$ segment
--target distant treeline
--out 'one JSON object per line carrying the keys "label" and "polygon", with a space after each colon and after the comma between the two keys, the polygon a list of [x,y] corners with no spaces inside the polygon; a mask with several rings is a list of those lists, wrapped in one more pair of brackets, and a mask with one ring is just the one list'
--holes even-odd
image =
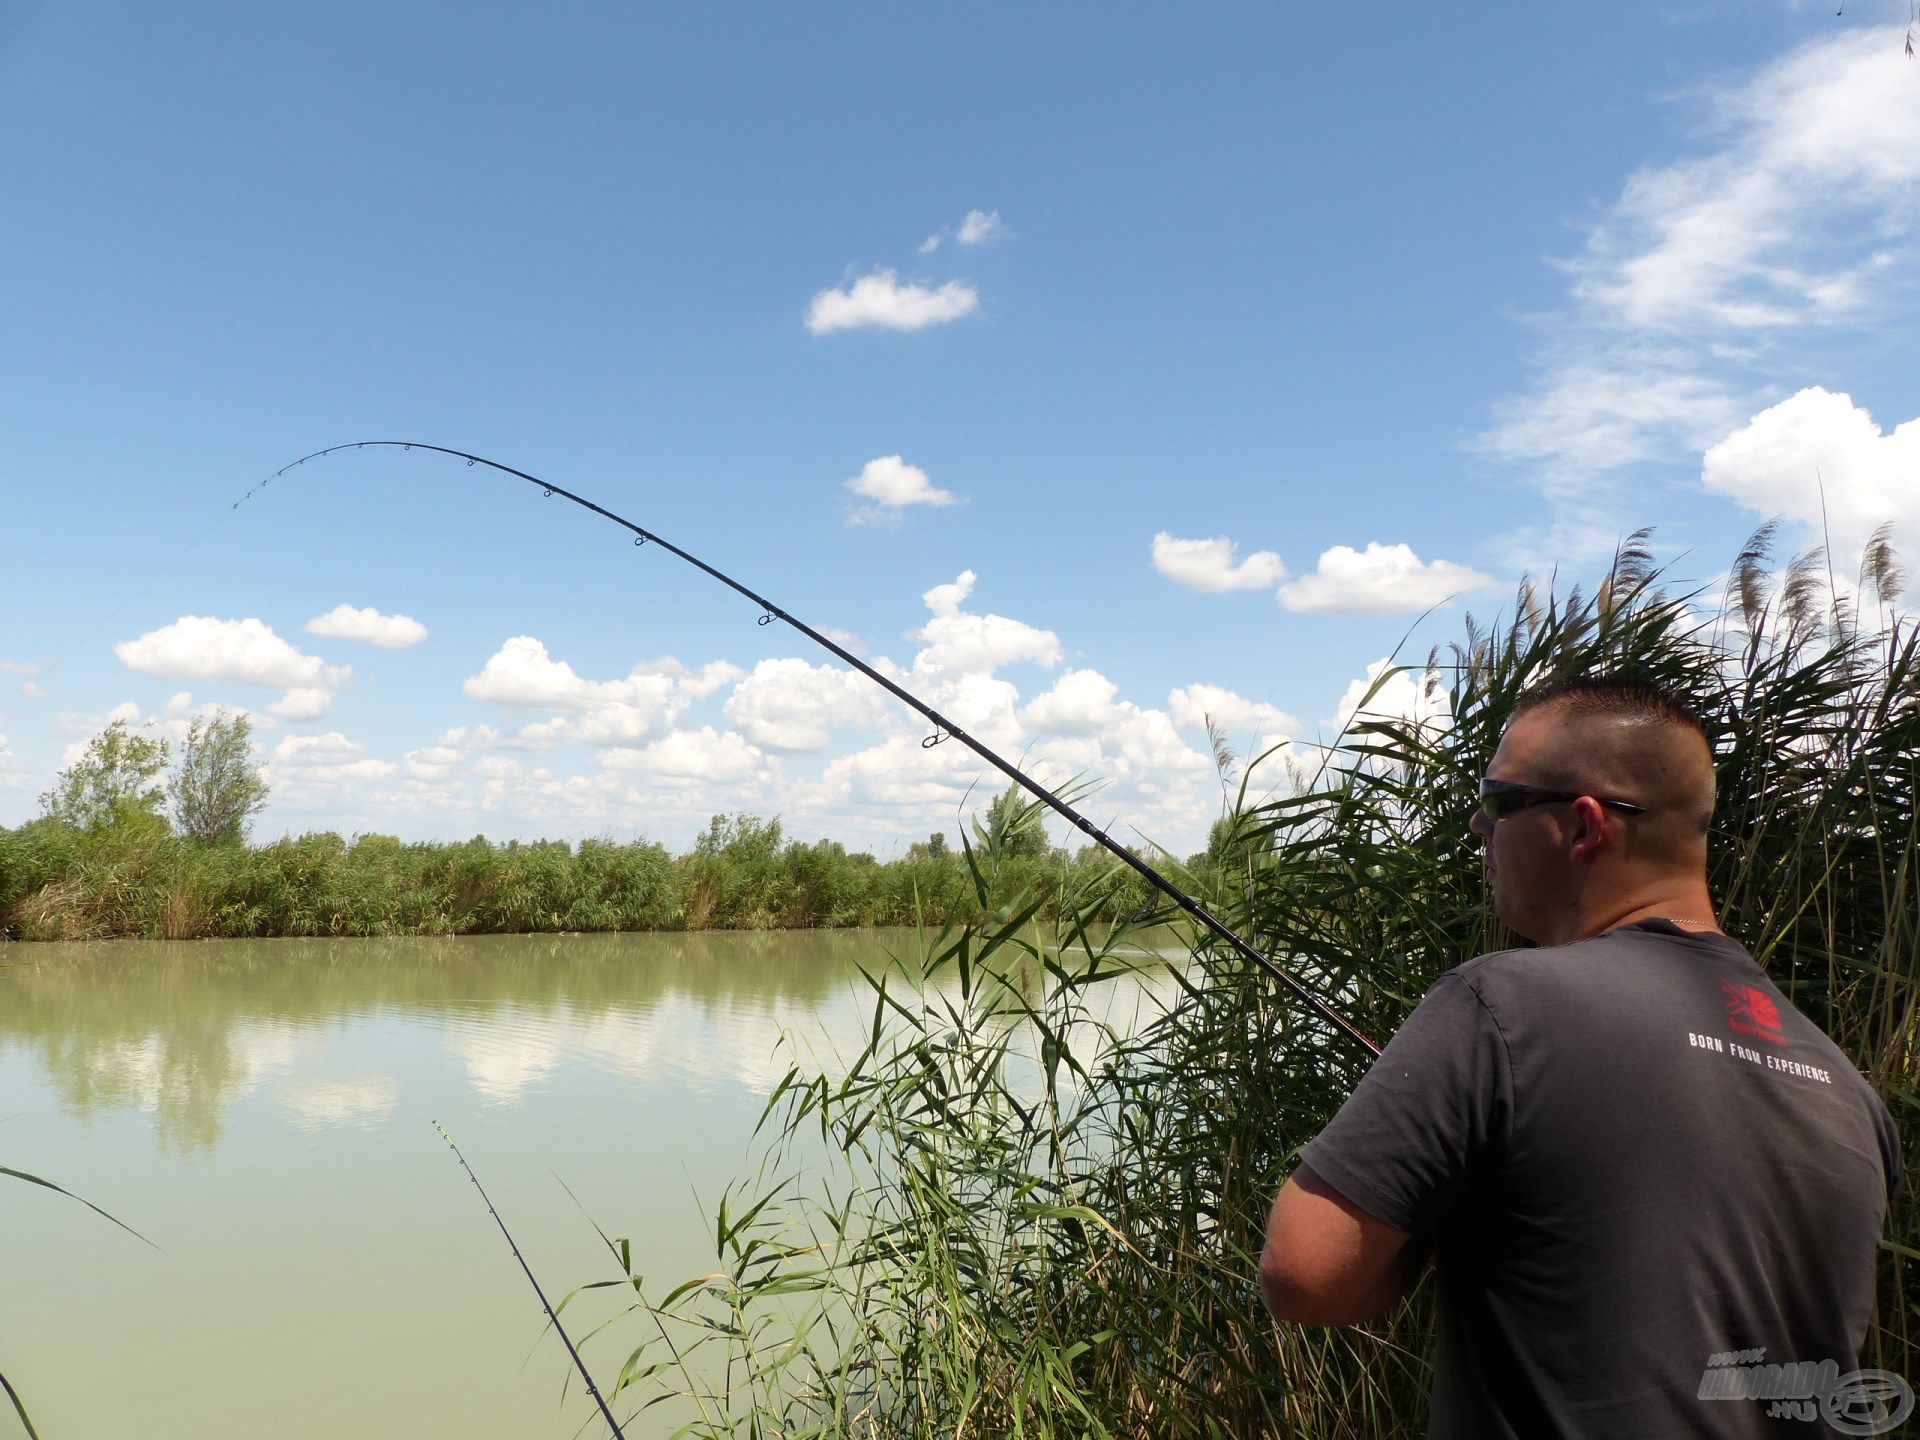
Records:
{"label": "distant treeline", "polygon": [[[1021,832],[984,895],[963,853],[938,834],[889,862],[830,841],[788,842],[778,819],[717,815],[687,854],[647,841],[406,843],[392,836],[312,833],[259,845],[197,842],[137,813],[89,827],[49,816],[0,833],[0,935],[19,940],[407,935],[852,927],[979,919],[1005,899],[1030,893],[1096,895],[1114,918],[1134,914],[1150,903],[1147,886],[1097,847],[1074,854],[1049,846],[1034,827]],[[997,801],[985,822],[990,828],[1010,805]]]}

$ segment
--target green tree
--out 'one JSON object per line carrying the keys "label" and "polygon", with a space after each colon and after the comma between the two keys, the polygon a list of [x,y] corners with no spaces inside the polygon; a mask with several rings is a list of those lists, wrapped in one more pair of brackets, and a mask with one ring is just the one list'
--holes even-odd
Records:
{"label": "green tree", "polygon": [[192,720],[178,766],[167,786],[177,830],[191,841],[209,844],[244,840],[250,818],[263,807],[269,790],[250,754],[251,721],[244,715],[229,715],[222,711]]}
{"label": "green tree", "polygon": [[1257,834],[1259,827],[1258,818],[1246,812],[1232,811],[1217,819],[1210,828],[1206,851],[1193,862],[1197,868],[1204,868],[1217,875],[1231,871],[1243,878],[1247,878],[1249,866],[1263,848]]}
{"label": "green tree", "polygon": [[764,819],[744,813],[731,815],[714,815],[695,843],[694,854],[701,857],[726,856],[737,861],[765,863],[778,853],[783,837],[782,823],[778,818]]}
{"label": "green tree", "polygon": [[83,758],[57,774],[53,788],[39,797],[46,816],[89,832],[102,830],[121,821],[143,817],[158,820],[165,795],[155,782],[167,765],[169,750],[166,740],[130,731],[125,720],[116,720],[89,742]]}
{"label": "green tree", "polygon": [[1017,783],[1010,783],[1007,789],[989,804],[985,819],[986,834],[1001,845],[1001,853],[1009,858],[1046,859],[1052,848],[1040,819],[1038,802],[1028,799]]}

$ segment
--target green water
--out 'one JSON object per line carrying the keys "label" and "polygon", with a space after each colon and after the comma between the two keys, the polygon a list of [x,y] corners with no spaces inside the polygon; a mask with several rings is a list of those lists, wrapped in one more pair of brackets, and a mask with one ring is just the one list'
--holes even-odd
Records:
{"label": "green water", "polygon": [[[564,1437],[605,1433],[576,1381],[562,1400],[568,1362],[485,1208],[428,1122],[439,1119],[462,1146],[550,1294],[611,1274],[605,1250],[559,1180],[609,1233],[633,1237],[636,1268],[670,1283],[711,1266],[711,1239],[694,1201],[742,1168],[756,1117],[789,1059],[775,1047],[785,1029],[830,1052],[840,1036],[855,1045],[869,1010],[856,968],[913,952],[910,932],[843,932],[0,947],[0,1164],[53,1178],[113,1212],[161,1246],[154,1251],[64,1198],[0,1176],[0,1368],[21,1391],[45,1440],[409,1437]],[[589,1362],[610,1377],[639,1335],[631,1325],[587,1346]],[[0,1404],[0,1438],[20,1432]]]}

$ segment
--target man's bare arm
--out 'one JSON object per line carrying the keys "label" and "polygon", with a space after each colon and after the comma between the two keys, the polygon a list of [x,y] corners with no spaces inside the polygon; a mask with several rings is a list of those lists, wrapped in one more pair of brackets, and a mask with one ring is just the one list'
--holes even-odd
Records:
{"label": "man's bare arm", "polygon": [[1261,1290],[1276,1319],[1316,1325],[1354,1324],[1380,1316],[1411,1288],[1419,1273],[1425,1249],[1412,1243],[1411,1235],[1369,1215],[1307,1169],[1301,1168],[1283,1184],[1270,1214],[1260,1265]]}

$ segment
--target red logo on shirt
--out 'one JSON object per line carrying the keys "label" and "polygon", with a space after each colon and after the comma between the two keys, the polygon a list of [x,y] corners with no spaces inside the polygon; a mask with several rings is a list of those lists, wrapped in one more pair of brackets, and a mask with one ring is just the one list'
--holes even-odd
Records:
{"label": "red logo on shirt", "polygon": [[1755,987],[1738,985],[1723,979],[1720,984],[1727,997],[1728,1023],[1733,1030],[1779,1045],[1785,1044],[1777,1002],[1764,991]]}

